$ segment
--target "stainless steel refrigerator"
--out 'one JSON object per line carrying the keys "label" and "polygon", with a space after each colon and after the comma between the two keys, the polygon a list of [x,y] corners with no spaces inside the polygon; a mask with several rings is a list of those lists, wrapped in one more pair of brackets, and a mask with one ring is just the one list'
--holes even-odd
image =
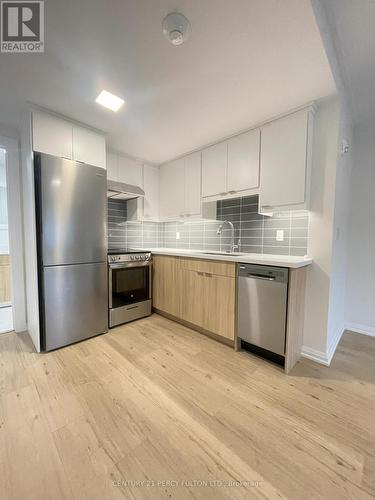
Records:
{"label": "stainless steel refrigerator", "polygon": [[106,229],[107,220],[106,173],[105,169],[36,152],[34,158],[39,292],[39,303],[41,342],[42,349],[49,351],[106,332],[108,328],[108,283]]}

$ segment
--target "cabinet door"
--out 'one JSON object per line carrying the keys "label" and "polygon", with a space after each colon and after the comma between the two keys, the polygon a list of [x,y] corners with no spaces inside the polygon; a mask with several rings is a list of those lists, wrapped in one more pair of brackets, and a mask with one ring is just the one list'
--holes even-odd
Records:
{"label": "cabinet door", "polygon": [[33,151],[36,151],[64,158],[72,159],[72,124],[46,113],[34,112],[32,113],[33,147]]}
{"label": "cabinet door", "polygon": [[153,258],[153,307],[170,314],[176,317],[180,317],[181,313],[181,284],[180,261],[178,257],[160,256],[155,255]]}
{"label": "cabinet door", "polygon": [[229,192],[234,192],[257,188],[259,184],[260,150],[260,130],[256,129],[232,138],[228,142],[228,162],[227,187]]}
{"label": "cabinet door", "polygon": [[185,195],[184,182],[184,159],[179,159],[160,166],[160,218],[178,218],[182,216],[185,210],[184,193]]}
{"label": "cabinet door", "polygon": [[142,164],[131,158],[125,157],[118,155],[118,181],[125,183],[142,187],[143,186],[142,177]]}
{"label": "cabinet door", "polygon": [[84,163],[103,168],[106,168],[106,160],[105,137],[91,130],[77,126],[73,126],[73,159]]}
{"label": "cabinet door", "polygon": [[193,270],[185,269],[181,269],[181,280],[182,284],[181,287],[183,300],[181,302],[181,319],[199,327],[203,328],[204,322],[204,312],[205,300],[204,295],[205,291],[204,278],[204,273]]}
{"label": "cabinet door", "polygon": [[265,125],[262,129],[261,163],[260,184],[260,207],[264,209],[301,204],[305,203],[306,187],[308,125],[308,111],[302,110]]}
{"label": "cabinet door", "polygon": [[116,154],[111,153],[107,153],[106,159],[107,173],[107,179],[110,180],[114,181],[118,181],[118,158]]}
{"label": "cabinet door", "polygon": [[225,194],[227,191],[227,142],[223,142],[212,146],[202,151],[202,196],[204,197]]}
{"label": "cabinet door", "polygon": [[148,165],[143,165],[143,187],[145,192],[144,205],[144,209],[143,218],[147,220],[158,220],[159,216],[159,169],[160,168]]}
{"label": "cabinet door", "polygon": [[186,216],[199,215],[201,212],[201,185],[202,181],[201,170],[201,152],[197,152],[184,157],[185,165],[185,206],[184,211]]}
{"label": "cabinet door", "polygon": [[205,273],[204,278],[203,307],[203,328],[211,332],[234,341],[235,309],[235,278]]}

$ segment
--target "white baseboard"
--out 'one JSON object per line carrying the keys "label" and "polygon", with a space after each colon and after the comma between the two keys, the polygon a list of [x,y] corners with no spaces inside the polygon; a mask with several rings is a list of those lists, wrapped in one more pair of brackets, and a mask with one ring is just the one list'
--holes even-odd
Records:
{"label": "white baseboard", "polygon": [[375,337],[375,328],[367,325],[360,324],[347,322],[345,325],[345,329],[357,333],[373,337]]}
{"label": "white baseboard", "polygon": [[339,328],[336,333],[329,346],[328,347],[326,352],[316,350],[306,346],[303,346],[301,356],[326,366],[330,366],[331,362],[336,351],[337,347],[344,332],[347,328],[347,325],[346,325]]}
{"label": "white baseboard", "polygon": [[366,335],[371,337],[375,337],[375,327],[354,323],[346,322],[337,332],[326,352],[316,350],[306,346],[303,346],[301,356],[326,366],[330,366],[330,364],[336,351],[338,345],[344,332],[347,330],[351,331],[355,333]]}
{"label": "white baseboard", "polygon": [[301,354],[302,357],[306,358],[323,365],[328,366],[329,366],[330,362],[326,353],[314,349],[306,346],[303,346]]}

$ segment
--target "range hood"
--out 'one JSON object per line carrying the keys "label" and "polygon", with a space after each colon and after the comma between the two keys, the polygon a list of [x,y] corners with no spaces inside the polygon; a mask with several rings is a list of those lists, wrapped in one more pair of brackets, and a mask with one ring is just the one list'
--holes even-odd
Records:
{"label": "range hood", "polygon": [[107,182],[107,198],[114,199],[128,200],[136,198],[145,196],[145,192],[138,186],[128,184],[109,180]]}

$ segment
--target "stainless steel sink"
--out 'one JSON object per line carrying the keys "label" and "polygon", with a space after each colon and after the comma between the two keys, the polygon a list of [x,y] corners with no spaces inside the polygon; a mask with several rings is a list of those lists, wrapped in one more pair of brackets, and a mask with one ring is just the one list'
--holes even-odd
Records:
{"label": "stainless steel sink", "polygon": [[237,252],[233,252],[215,251],[207,251],[203,252],[200,252],[200,253],[208,255],[215,255],[226,256],[224,255],[233,256],[241,256],[246,255],[245,253]]}

